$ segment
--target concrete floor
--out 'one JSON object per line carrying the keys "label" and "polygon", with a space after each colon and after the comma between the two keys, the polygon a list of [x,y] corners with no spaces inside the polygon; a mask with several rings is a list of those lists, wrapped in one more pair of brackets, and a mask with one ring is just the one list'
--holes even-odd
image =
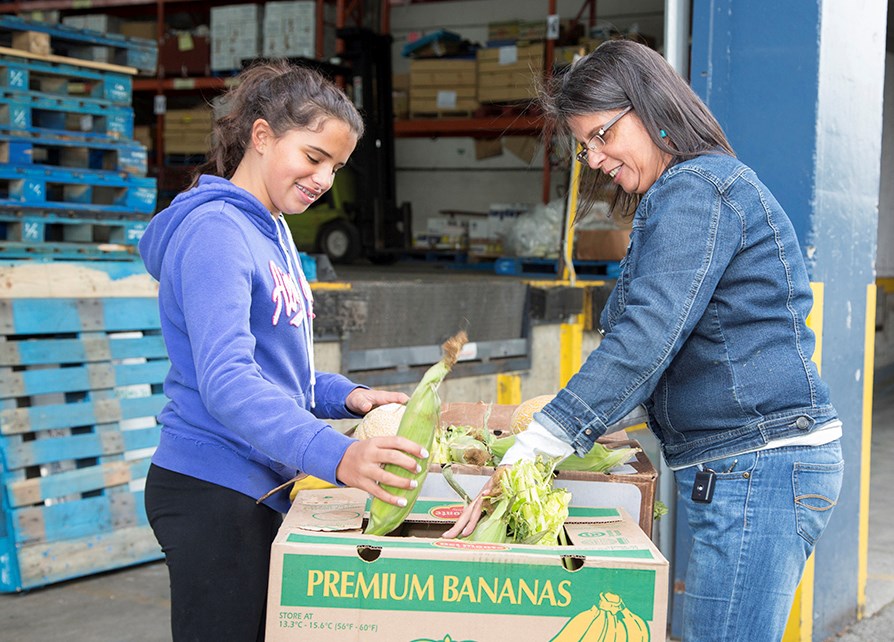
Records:
{"label": "concrete floor", "polygon": [[865,618],[836,637],[836,642],[881,642],[894,640],[894,509],[894,501],[890,491],[894,482],[894,471],[890,465],[894,460],[894,372],[889,368],[884,372],[876,372],[873,406],[873,426],[871,456],[870,514],[868,564]]}
{"label": "concrete floor", "polygon": [[[101,642],[161,642],[170,640],[169,621],[169,593],[167,573],[162,561],[83,578],[20,594],[0,594],[0,639],[21,642],[45,642],[55,640]],[[834,638],[839,642],[881,642],[894,639],[894,500],[889,490],[894,484],[894,469],[889,465],[894,459],[894,377],[889,374],[885,380],[877,375],[872,442],[871,502],[866,613],[865,618]]]}

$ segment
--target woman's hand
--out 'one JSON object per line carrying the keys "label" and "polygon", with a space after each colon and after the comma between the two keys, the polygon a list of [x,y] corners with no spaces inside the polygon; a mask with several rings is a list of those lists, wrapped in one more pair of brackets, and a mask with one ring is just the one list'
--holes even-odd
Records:
{"label": "woman's hand", "polygon": [[408,489],[415,487],[417,481],[386,471],[383,466],[387,464],[395,464],[414,474],[421,470],[421,466],[413,457],[423,460],[428,459],[429,453],[418,444],[404,437],[390,436],[392,437],[377,437],[356,441],[349,446],[336,470],[336,478],[345,485],[363,490],[388,503],[401,506],[406,505],[406,499],[389,493],[384,486]]}
{"label": "woman's hand", "polygon": [[496,471],[484,485],[474,501],[466,506],[454,525],[448,530],[442,534],[442,537],[447,539],[454,538],[458,536],[466,537],[473,532],[482,514],[484,498],[491,494],[498,476]]}
{"label": "woman's hand", "polygon": [[376,407],[390,403],[405,404],[409,398],[405,393],[399,392],[370,389],[360,388],[355,388],[348,395],[345,401],[346,408],[353,413],[361,416],[366,414],[371,410]]}

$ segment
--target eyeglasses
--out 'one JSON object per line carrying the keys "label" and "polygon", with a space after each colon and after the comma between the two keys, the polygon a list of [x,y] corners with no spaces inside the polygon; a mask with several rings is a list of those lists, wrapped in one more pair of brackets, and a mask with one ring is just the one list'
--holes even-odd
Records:
{"label": "eyeglasses", "polygon": [[575,156],[576,160],[583,164],[587,164],[587,156],[589,151],[597,153],[603,149],[606,143],[604,137],[608,130],[620,120],[625,115],[632,110],[632,106],[628,106],[600,128]]}

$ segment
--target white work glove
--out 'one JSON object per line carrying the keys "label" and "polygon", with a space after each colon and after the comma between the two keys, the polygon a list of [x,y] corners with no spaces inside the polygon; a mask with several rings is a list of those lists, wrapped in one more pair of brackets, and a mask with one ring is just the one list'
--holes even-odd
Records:
{"label": "white work glove", "polygon": [[539,455],[550,458],[559,457],[563,460],[575,451],[570,445],[551,433],[536,420],[532,420],[527,429],[517,434],[514,444],[509,448],[501,460],[499,465],[510,465],[521,460],[533,460]]}
{"label": "white work glove", "polygon": [[[538,454],[551,458],[559,457],[564,459],[573,454],[574,450],[570,445],[547,430],[544,426],[534,419],[524,431],[516,435],[516,441],[507,451],[505,455],[500,461],[500,465],[510,465],[520,460],[525,459],[534,460]],[[644,422],[647,418],[647,413],[643,405],[639,405],[618,422],[607,427],[606,434],[617,432],[631,426]]]}

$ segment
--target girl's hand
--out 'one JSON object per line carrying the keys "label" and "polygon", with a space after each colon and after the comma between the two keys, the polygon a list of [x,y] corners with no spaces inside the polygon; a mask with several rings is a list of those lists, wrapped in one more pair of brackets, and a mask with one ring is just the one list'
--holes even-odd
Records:
{"label": "girl's hand", "polygon": [[390,403],[405,404],[409,398],[406,393],[371,389],[359,388],[355,388],[348,395],[345,401],[346,408],[353,413],[361,416],[366,414],[371,410],[376,407]]}
{"label": "girl's hand", "polygon": [[415,487],[416,481],[385,471],[384,464],[395,464],[414,474],[422,469],[411,455],[423,460],[428,458],[429,453],[416,443],[404,437],[390,436],[392,437],[377,437],[356,441],[349,446],[336,470],[336,478],[345,485],[363,490],[388,503],[401,506],[406,504],[406,499],[389,493],[384,486],[408,489]]}
{"label": "girl's hand", "polygon": [[490,495],[494,487],[497,477],[496,471],[484,485],[474,501],[466,506],[454,525],[448,530],[442,534],[442,537],[447,539],[454,538],[458,536],[466,537],[473,532],[482,514],[482,508],[485,496]]}

